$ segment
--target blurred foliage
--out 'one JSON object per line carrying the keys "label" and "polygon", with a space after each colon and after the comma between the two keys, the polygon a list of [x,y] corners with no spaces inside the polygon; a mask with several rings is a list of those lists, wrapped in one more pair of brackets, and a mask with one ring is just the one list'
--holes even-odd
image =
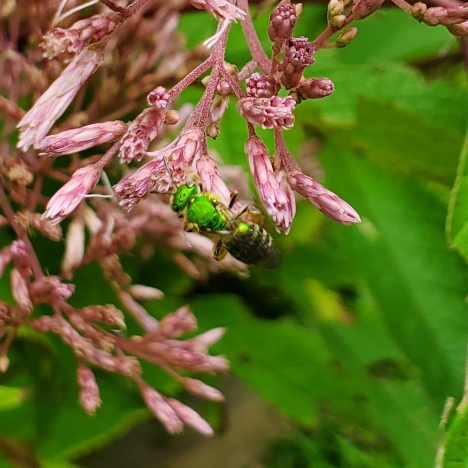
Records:
{"label": "blurred foliage", "polygon": [[[220,275],[200,284],[193,281],[160,251],[144,263],[134,256],[126,261],[134,281],[159,287],[167,293],[164,300],[145,304],[158,318],[184,302],[192,305],[202,330],[219,326],[227,328],[227,334],[214,349],[230,359],[233,373],[297,425],[291,436],[273,441],[262,466],[270,468],[391,467],[433,468],[439,443],[444,440],[445,454],[439,457],[440,467],[463,467],[468,463],[468,413],[461,403],[443,432],[438,428],[446,398],[453,397],[457,405],[463,394],[468,309],[465,299],[468,289],[466,266],[468,255],[468,142],[461,152],[468,119],[468,93],[457,42],[442,28],[432,28],[416,23],[401,11],[385,9],[364,20],[355,41],[347,49],[319,52],[309,76],[332,78],[337,92],[324,100],[303,102],[297,111],[296,128],[285,136],[304,168],[325,175],[322,182],[357,209],[363,220],[359,226],[341,226],[328,220],[305,202],[299,202],[297,219],[288,237],[274,237],[285,257],[278,271],[253,270],[247,280]],[[0,379],[0,449],[5,438],[16,441],[20,459],[36,458],[46,468],[73,467],[67,461],[104,445],[149,413],[128,381],[99,372],[97,376],[104,402],[95,418],[87,417],[77,402],[76,359],[59,340],[24,332],[12,348],[9,377]],[[227,163],[247,167],[243,150],[247,129],[232,104],[221,123],[221,135],[212,145]],[[76,305],[108,302],[113,296],[95,265],[76,274]],[[204,12],[183,16],[180,27],[192,46],[209,36]],[[312,38],[324,27],[324,7],[306,5],[298,33]],[[250,59],[238,25],[234,26],[226,59],[241,65]],[[146,366],[145,379],[170,395],[181,390],[157,369]],[[53,267],[60,255],[50,243],[44,243],[41,254]],[[256,19],[265,46],[268,14]],[[3,297],[8,297],[8,285],[3,278],[0,284]],[[13,466],[0,455],[0,468]]]}

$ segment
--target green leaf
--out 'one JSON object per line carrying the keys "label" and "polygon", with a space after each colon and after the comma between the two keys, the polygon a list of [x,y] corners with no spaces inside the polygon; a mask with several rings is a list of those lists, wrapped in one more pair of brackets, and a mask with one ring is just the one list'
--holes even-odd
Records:
{"label": "green leaf", "polygon": [[465,404],[458,408],[456,413],[448,428],[447,432],[439,452],[440,458],[438,461],[437,468],[466,468],[468,461],[468,406]]}
{"label": "green leaf", "polygon": [[429,120],[423,115],[403,109],[397,105],[367,98],[363,98],[358,101],[356,125],[351,128],[340,132],[340,137],[349,139],[351,145],[365,149],[367,157],[373,161],[390,168],[396,169],[419,177],[423,177],[450,184],[454,178],[460,149],[462,142],[462,134],[455,128],[435,121]]}
{"label": "green leaf", "polygon": [[316,407],[317,399],[341,395],[345,392],[344,386],[328,365],[329,354],[325,349],[319,336],[288,321],[272,321],[260,320],[248,315],[241,303],[232,296],[211,296],[195,301],[192,305],[200,324],[203,329],[222,326],[227,328],[226,334],[215,348],[230,360],[232,371],[254,388],[266,400],[275,403],[279,409],[302,424],[311,425],[316,419]]}
{"label": "green leaf", "polygon": [[456,179],[451,193],[448,212],[446,228],[450,246],[458,251],[467,262],[468,260],[468,167],[467,163],[468,145],[468,132],[465,137],[465,141],[460,155]]}
{"label": "green leaf", "polygon": [[41,468],[79,468],[79,466],[75,464],[73,464],[65,460],[41,460]]}
{"label": "green leaf", "polygon": [[447,395],[459,396],[462,390],[467,328],[467,308],[465,300],[467,290],[465,268],[457,256],[447,248],[444,233],[445,206],[433,195],[415,181],[390,172],[384,172],[345,148],[330,145],[324,153],[322,159],[328,174],[327,187],[335,191],[353,205],[361,215],[363,221],[359,226],[347,227],[334,225],[333,229],[343,251],[349,256],[377,302],[390,332],[407,357],[421,369],[423,379],[428,390],[441,407]]}
{"label": "green leaf", "polygon": [[[359,99],[364,97],[395,105],[403,110],[418,114],[426,120],[442,125],[453,127],[463,134],[468,118],[466,111],[468,100],[466,89],[459,89],[452,84],[441,80],[429,82],[420,74],[409,67],[394,63],[362,64],[344,65],[336,54],[339,52],[326,50],[323,57],[317,53],[317,61],[307,72],[314,76],[328,76],[335,84],[335,92],[326,98],[306,101],[297,106],[296,115],[311,125],[328,124],[338,125],[344,128],[355,123]],[[410,126],[417,129],[418,120]]]}
{"label": "green leaf", "polygon": [[27,397],[27,393],[25,390],[18,388],[14,388],[0,385],[0,412],[20,406]]}
{"label": "green leaf", "polygon": [[349,46],[340,50],[340,56],[344,63],[350,63],[361,64],[366,62],[416,60],[444,53],[449,48],[455,46],[456,40],[444,27],[430,27],[417,21],[411,16],[399,9],[382,8],[362,21],[354,25],[358,27],[358,34]]}
{"label": "green leaf", "polygon": [[121,434],[138,421],[149,416],[149,414],[140,398],[123,385],[115,376],[100,372],[97,377],[102,403],[95,416],[88,416],[77,402],[78,394],[75,395],[75,402],[62,405],[57,409],[58,413],[53,426],[49,434],[41,440],[38,446],[38,453],[41,458],[46,459],[73,457],[79,456],[101,447]]}
{"label": "green leaf", "polygon": [[429,396],[416,379],[391,377],[385,378],[371,372],[372,364],[398,362],[397,359],[403,359],[401,352],[388,336],[387,331],[377,323],[366,322],[347,326],[336,324],[329,324],[323,327],[324,336],[342,364],[353,376],[371,406],[371,411],[375,414],[377,423],[385,429],[402,452],[411,466],[432,468],[435,455],[435,448],[438,437],[438,415]]}

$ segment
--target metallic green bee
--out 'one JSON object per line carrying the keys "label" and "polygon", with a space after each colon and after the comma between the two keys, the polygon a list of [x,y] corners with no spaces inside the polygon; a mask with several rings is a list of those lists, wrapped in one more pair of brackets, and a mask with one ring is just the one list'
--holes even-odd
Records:
{"label": "metallic green bee", "polygon": [[184,230],[199,232],[215,242],[213,255],[216,260],[222,260],[228,252],[235,258],[249,265],[258,265],[268,268],[275,268],[279,266],[280,260],[280,253],[274,246],[270,235],[261,225],[263,221],[263,216],[259,209],[249,205],[235,215],[230,211],[237,198],[237,193],[232,194],[229,206],[224,205],[216,195],[200,191],[199,186],[188,183],[179,186],[173,194],[172,209],[184,218]]}
{"label": "metallic green bee", "polygon": [[[173,195],[171,208],[180,215],[179,216],[184,218],[184,229],[187,231],[199,231],[203,233],[214,231],[223,231],[229,223],[231,217],[229,209],[221,201],[215,194],[201,192],[199,187],[195,184],[191,183],[187,183],[179,186]],[[234,204],[236,195],[232,196],[230,207]]]}
{"label": "metallic green bee", "polygon": [[251,206],[247,206],[232,220],[230,226],[231,230],[227,235],[220,234],[213,251],[214,258],[221,260],[228,252],[235,258],[249,265],[256,265],[271,269],[277,268],[280,264],[281,258],[280,252],[274,246],[271,236],[261,225],[263,222],[263,214],[255,207]]}

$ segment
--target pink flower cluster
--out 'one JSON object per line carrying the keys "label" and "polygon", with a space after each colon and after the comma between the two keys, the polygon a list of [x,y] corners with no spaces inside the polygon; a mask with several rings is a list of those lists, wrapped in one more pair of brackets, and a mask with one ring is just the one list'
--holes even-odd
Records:
{"label": "pink flower cluster", "polygon": [[[57,77],[59,62],[55,60],[40,79],[51,84],[26,114],[12,102],[0,103],[20,130],[16,154],[4,163],[9,181],[0,191],[3,214],[0,224],[12,226],[18,239],[0,251],[0,275],[11,264],[10,279],[15,305],[0,304],[0,370],[7,370],[7,350],[18,326],[26,324],[37,331],[56,333],[75,352],[78,362],[77,378],[80,388],[80,403],[92,415],[102,402],[91,366],[128,376],[139,386],[143,400],[170,432],[179,432],[185,423],[208,435],[213,431],[197,413],[176,400],[164,397],[144,381],[140,362],[145,360],[161,367],[190,392],[220,402],[222,394],[198,380],[182,376],[178,371],[216,372],[228,369],[225,357],[209,355],[209,347],[223,336],[224,330],[216,329],[185,340],[183,334],[196,330],[196,319],[186,306],[157,322],[138,301],[159,299],[163,293],[156,288],[133,284],[120,263],[119,253],[134,248],[138,239],[147,239],[145,253],[157,245],[171,252],[176,262],[192,276],[201,278],[211,269],[224,268],[243,274],[246,266],[230,256],[218,264],[211,256],[212,240],[194,233],[185,233],[163,194],[171,194],[178,185],[193,180],[228,206],[233,193],[222,177],[225,169],[208,148],[207,139],[216,138],[223,129],[222,118],[231,99],[237,99],[237,111],[244,117],[248,133],[244,150],[261,200],[278,231],[289,232],[296,213],[296,193],[307,199],[330,219],[345,224],[360,223],[359,214],[346,202],[301,171],[286,147],[282,133],[295,126],[294,109],[305,99],[325,98],[335,90],[329,78],[305,78],[304,71],[315,62],[314,51],[324,47],[324,41],[350,21],[341,3],[329,8],[329,28],[314,41],[292,35],[301,13],[301,6],[284,0],[272,11],[268,29],[272,50],[271,59],[263,51],[252,24],[247,0],[189,0],[194,7],[206,10],[219,21],[216,34],[205,42],[203,59],[188,73],[185,67],[196,59],[182,49],[176,29],[182,4],[175,0],[154,3],[137,0],[125,8],[105,0],[112,12],[100,11],[65,28],[56,27],[43,38],[44,57],[56,57],[68,64]],[[68,301],[75,287],[67,282],[79,267],[97,261],[119,297],[122,310],[110,305],[73,308]],[[45,275],[27,233],[33,227],[55,242],[61,239],[60,222],[71,217],[65,237],[65,250],[60,277]],[[224,61],[230,25],[240,20],[253,59],[241,71]],[[179,94],[209,71],[202,98],[188,112],[176,104]],[[124,309],[145,331],[140,337],[125,337]],[[274,132],[275,149],[272,156],[256,131],[255,126]],[[46,178],[63,185],[50,199],[41,192]],[[54,314],[30,318],[35,305],[49,303]],[[349,28],[336,39],[337,47],[350,42],[356,33]],[[231,207],[234,216],[243,210],[239,200]],[[203,261],[194,260],[187,251],[197,252]],[[23,74],[36,69],[19,64]],[[26,207],[15,215],[13,205]],[[230,182],[241,184],[242,175]],[[359,11],[372,6],[359,4]],[[54,165],[58,158],[67,163]],[[31,82],[43,83],[33,76]],[[145,96],[149,107],[142,104]]]}

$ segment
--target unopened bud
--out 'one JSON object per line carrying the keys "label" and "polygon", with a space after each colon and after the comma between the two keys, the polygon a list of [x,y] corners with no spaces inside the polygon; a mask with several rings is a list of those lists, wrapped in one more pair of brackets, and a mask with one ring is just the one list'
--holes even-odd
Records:
{"label": "unopened bud", "polygon": [[174,411],[179,418],[186,424],[193,428],[201,434],[205,436],[212,436],[214,433],[213,429],[210,426],[197,412],[175,399],[169,398],[166,401]]}
{"label": "unopened bud", "polygon": [[279,42],[288,39],[292,36],[293,30],[297,20],[296,11],[294,7],[289,3],[282,3],[274,9],[270,17],[270,21],[268,29],[268,33],[269,37],[272,42]]}
{"label": "unopened bud", "polygon": [[164,87],[160,86],[148,94],[147,99],[148,103],[152,106],[157,109],[162,109],[166,108],[169,102],[169,95],[167,91]]}
{"label": "unopened bud", "polygon": [[329,24],[334,27],[339,28],[343,26],[346,20],[346,15],[335,15],[337,16],[329,17]]}
{"label": "unopened bud", "polygon": [[358,32],[357,28],[354,27],[342,32],[338,37],[335,42],[336,46],[340,48],[345,47],[355,38]]}
{"label": "unopened bud", "polygon": [[7,356],[5,355],[1,356],[0,357],[0,371],[1,373],[5,373],[8,369],[9,365],[9,360]]}
{"label": "unopened bud", "polygon": [[27,168],[24,162],[20,160],[13,163],[6,173],[6,176],[9,181],[15,184],[22,186],[26,186],[30,184],[34,179],[33,175]]}
{"label": "unopened bud", "polygon": [[266,97],[268,98],[273,96],[277,93],[279,86],[271,81],[264,75],[260,73],[256,72],[246,79],[246,92],[249,97]]}
{"label": "unopened bud", "polygon": [[32,312],[33,306],[30,297],[27,283],[15,267],[11,272],[10,277],[12,294],[16,302],[20,307],[22,309],[27,312]]}
{"label": "unopened bud", "polygon": [[53,135],[47,136],[41,141],[37,147],[41,151],[39,155],[56,156],[66,155],[79,152],[101,144],[109,142],[124,134],[127,129],[127,125],[123,122],[119,121],[112,121],[88,125],[81,128],[72,129]]}
{"label": "unopened bud", "polygon": [[333,83],[330,79],[326,78],[321,78],[317,79],[312,78],[305,80],[297,87],[297,91],[299,96],[302,100],[309,99],[314,99],[326,97],[334,92],[334,87]]}
{"label": "unopened bud", "polygon": [[65,240],[65,252],[62,263],[62,268],[63,276],[67,278],[71,277],[72,272],[80,265],[84,255],[85,247],[85,234],[83,221],[79,218],[76,218],[70,223]]}
{"label": "unopened bud", "polygon": [[[445,24],[449,22],[448,13],[447,9],[443,7],[432,7],[427,9],[424,15],[423,20],[424,23],[430,26],[435,26],[439,24]],[[458,22],[458,19],[455,19],[455,23]]]}
{"label": "unopened bud", "polygon": [[384,0],[354,0],[352,8],[354,19],[359,20],[364,18],[368,16],[374,12],[382,5]]}
{"label": "unopened bud", "polygon": [[216,91],[220,96],[225,97],[229,97],[232,93],[232,89],[227,80],[223,79],[218,82],[216,89]]}
{"label": "unopened bud", "polygon": [[183,423],[174,410],[158,392],[145,383],[141,383],[140,386],[143,399],[148,407],[164,426],[168,432],[172,433],[172,434],[181,432],[183,428]]}
{"label": "unopened bud", "polygon": [[191,378],[185,378],[182,383],[187,390],[192,393],[210,400],[220,402],[224,401],[224,395],[218,390],[210,386],[199,380]]}
{"label": "unopened bud", "polygon": [[427,10],[427,5],[422,2],[418,2],[413,5],[413,6],[410,13],[416,20],[421,21],[422,21]]}
{"label": "unopened bud", "polygon": [[166,111],[164,123],[167,125],[174,125],[178,123],[180,119],[179,113],[175,110],[171,110],[167,112]]}
{"label": "unopened bud", "polygon": [[447,28],[453,35],[460,36],[464,36],[468,35],[468,20],[464,22],[459,24],[451,25],[447,26]]}
{"label": "unopened bud", "polygon": [[227,109],[229,102],[229,97],[223,97],[220,95],[216,95],[213,100],[210,109],[210,118],[212,122],[219,122]]}
{"label": "unopened bud", "polygon": [[97,409],[101,404],[99,389],[93,373],[89,368],[83,365],[79,365],[77,372],[77,380],[80,387],[80,392],[79,401],[85,411],[90,415],[94,415]]}
{"label": "unopened bud", "polygon": [[207,127],[206,132],[207,130],[207,135],[213,139],[215,139],[219,136],[220,132],[220,128],[218,123],[216,122],[211,122]]}
{"label": "unopened bud", "polygon": [[59,223],[75,210],[84,199],[89,192],[97,183],[101,174],[101,168],[96,165],[91,165],[80,168],[76,171],[68,182],[60,189],[56,193],[48,202],[46,210],[42,216],[49,219],[52,224]]}
{"label": "unopened bud", "polygon": [[330,0],[329,4],[328,5],[328,15],[331,17],[339,15],[342,15],[344,12],[345,6],[343,1],[339,0]]}
{"label": "unopened bud", "polygon": [[131,285],[129,288],[129,293],[135,298],[139,300],[155,300],[160,299],[165,295],[162,291],[156,288],[144,285]]}

